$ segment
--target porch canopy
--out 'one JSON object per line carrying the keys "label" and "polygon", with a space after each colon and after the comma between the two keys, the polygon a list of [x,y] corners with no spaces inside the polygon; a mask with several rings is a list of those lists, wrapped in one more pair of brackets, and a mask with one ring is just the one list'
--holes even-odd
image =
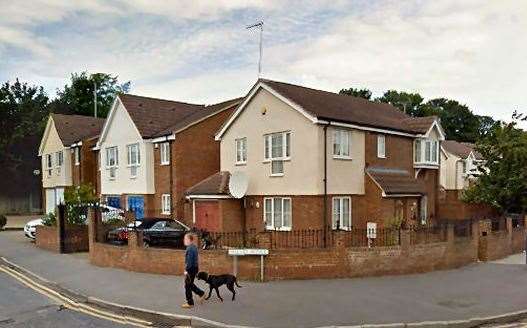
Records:
{"label": "porch canopy", "polygon": [[419,197],[426,194],[426,190],[424,184],[413,176],[409,171],[402,169],[398,169],[378,167],[370,167],[366,169],[368,175],[381,190],[384,197]]}

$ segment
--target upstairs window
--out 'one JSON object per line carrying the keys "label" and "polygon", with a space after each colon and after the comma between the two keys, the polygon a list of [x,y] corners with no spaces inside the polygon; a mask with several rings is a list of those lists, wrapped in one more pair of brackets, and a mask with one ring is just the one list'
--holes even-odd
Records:
{"label": "upstairs window", "polygon": [[112,147],[106,148],[106,166],[109,171],[109,176],[110,180],[111,180],[115,179],[116,175],[116,171],[118,166],[118,148],[116,146]]}
{"label": "upstairs window", "polygon": [[80,165],[80,149],[81,148],[77,147],[75,148],[74,149],[74,162],[76,166]]}
{"label": "upstairs window", "polygon": [[236,164],[245,164],[247,161],[247,138],[240,138],[235,140],[236,152]]}
{"label": "upstairs window", "polygon": [[385,158],[386,156],[385,136],[386,135],[378,135],[377,138],[377,154],[378,158]]}
{"label": "upstairs window", "polygon": [[284,166],[283,161],[290,159],[291,143],[291,132],[279,132],[281,133],[276,133],[265,135],[265,152],[264,156],[266,161],[271,161],[271,176],[284,176]]}
{"label": "upstairs window", "polygon": [[438,165],[439,142],[437,140],[423,139],[417,139],[414,143],[414,162],[417,164],[427,164]]}
{"label": "upstairs window", "polygon": [[46,157],[46,166],[48,178],[52,176],[53,163],[53,159],[52,154],[47,154]]}
{"label": "upstairs window", "polygon": [[169,142],[165,142],[160,144],[160,164],[163,165],[168,165],[170,162],[170,144]]}
{"label": "upstairs window", "polygon": [[127,165],[130,169],[130,174],[131,178],[135,178],[137,175],[137,169],[140,164],[140,157],[139,144],[135,143],[137,144],[132,144],[127,146]]}
{"label": "upstairs window", "polygon": [[351,132],[348,130],[336,129],[338,130],[334,130],[333,137],[333,158],[351,158],[350,153],[351,136]]}
{"label": "upstairs window", "polygon": [[56,153],[56,169],[57,175],[60,175],[61,173],[61,168],[63,164],[63,152],[61,151],[57,152]]}

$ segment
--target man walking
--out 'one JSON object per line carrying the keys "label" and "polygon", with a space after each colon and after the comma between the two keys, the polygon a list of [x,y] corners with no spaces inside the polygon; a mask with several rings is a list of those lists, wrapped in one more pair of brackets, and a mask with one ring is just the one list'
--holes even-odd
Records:
{"label": "man walking", "polygon": [[198,250],[195,244],[195,237],[192,233],[187,233],[184,237],[184,245],[186,246],[185,261],[185,287],[186,303],[182,304],[182,308],[192,308],[194,304],[192,292],[196,293],[200,297],[200,301],[203,301],[205,292],[198,288],[194,283],[195,277],[199,271],[198,260]]}

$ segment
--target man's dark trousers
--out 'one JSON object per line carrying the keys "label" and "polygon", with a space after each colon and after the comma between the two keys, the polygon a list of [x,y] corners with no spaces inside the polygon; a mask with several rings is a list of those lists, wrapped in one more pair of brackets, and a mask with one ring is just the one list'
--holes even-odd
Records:
{"label": "man's dark trousers", "polygon": [[198,272],[197,268],[188,271],[187,270],[187,274],[185,278],[185,292],[187,303],[190,305],[194,305],[193,296],[192,297],[192,292],[196,293],[200,298],[204,295],[204,291],[197,287],[194,283],[195,278]]}

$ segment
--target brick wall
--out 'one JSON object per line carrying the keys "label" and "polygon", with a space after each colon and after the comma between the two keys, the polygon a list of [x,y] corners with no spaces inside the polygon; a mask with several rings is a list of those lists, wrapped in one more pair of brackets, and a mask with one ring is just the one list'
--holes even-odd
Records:
{"label": "brick wall", "polygon": [[445,190],[439,199],[438,210],[438,217],[441,219],[460,219],[489,218],[497,216],[498,214],[496,210],[489,206],[484,204],[471,204],[463,202],[460,197],[461,190]]}
{"label": "brick wall", "polygon": [[[67,253],[83,252],[88,251],[89,246],[88,235],[88,226],[67,225],[65,229],[64,252]],[[35,243],[37,247],[58,253],[60,251],[59,238],[59,232],[57,227],[37,226],[36,237]]]}
{"label": "brick wall", "polygon": [[[183,219],[187,223],[191,224],[191,218],[185,216],[184,210],[186,201],[184,193],[187,189],[206,178],[219,171],[220,167],[220,146],[219,142],[214,140],[215,134],[232,113],[234,109],[234,107],[215,115],[177,134],[175,142],[173,143],[172,152],[171,164],[173,172],[173,188],[172,199],[175,217]],[[160,179],[156,181],[156,195],[158,192],[158,186],[168,185],[170,182]]]}
{"label": "brick wall", "polygon": [[91,184],[97,192],[98,178],[98,161],[97,157],[98,153],[92,150],[96,143],[97,139],[89,139],[87,140],[83,140],[82,146],[80,148],[80,164],[75,166],[74,153],[70,151],[67,151],[71,157],[72,175],[72,182],[75,187],[81,184]]}
{"label": "brick wall", "polygon": [[409,172],[413,172],[413,138],[385,134],[386,151],[386,158],[377,158],[377,137],[379,134],[372,132],[366,132],[365,141],[365,161],[366,167],[373,166],[404,169]]}

